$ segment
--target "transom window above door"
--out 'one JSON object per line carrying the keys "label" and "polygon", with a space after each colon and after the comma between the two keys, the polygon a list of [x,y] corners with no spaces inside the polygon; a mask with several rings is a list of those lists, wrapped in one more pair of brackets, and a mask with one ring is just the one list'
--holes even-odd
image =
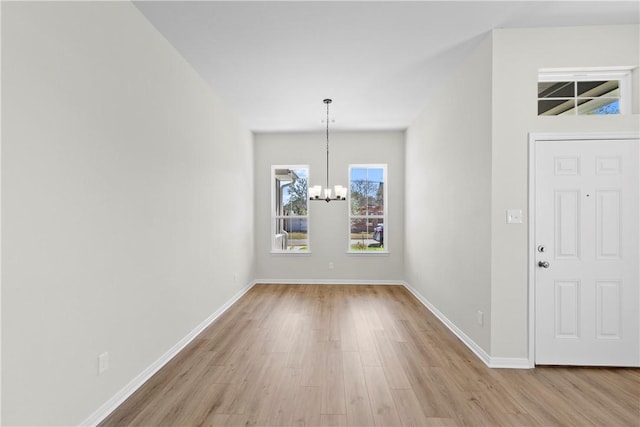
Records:
{"label": "transom window above door", "polygon": [[538,116],[577,115],[596,115],[629,114],[631,109],[630,69],[591,69],[571,70],[557,69],[539,70],[538,83]]}

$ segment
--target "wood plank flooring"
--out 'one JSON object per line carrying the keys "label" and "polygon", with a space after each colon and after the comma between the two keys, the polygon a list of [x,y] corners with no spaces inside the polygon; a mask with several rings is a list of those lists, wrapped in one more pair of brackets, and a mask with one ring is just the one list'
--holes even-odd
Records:
{"label": "wood plank flooring", "polygon": [[531,370],[489,369],[408,292],[401,286],[256,285],[241,299],[106,419],[101,426],[498,426],[578,425],[621,426],[640,426],[640,369],[542,367]]}

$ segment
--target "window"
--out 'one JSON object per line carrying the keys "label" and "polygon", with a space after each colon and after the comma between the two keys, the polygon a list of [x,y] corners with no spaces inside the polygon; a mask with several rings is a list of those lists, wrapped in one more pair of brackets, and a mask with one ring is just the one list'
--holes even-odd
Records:
{"label": "window", "polygon": [[308,197],[307,193],[308,171],[308,166],[272,166],[272,219],[271,223],[272,247],[272,252],[309,252],[308,215]]}
{"label": "window", "polygon": [[627,114],[630,109],[630,69],[603,70],[599,69],[588,69],[586,70],[540,70],[538,81],[538,116],[574,115],[594,115]]}
{"label": "window", "polygon": [[386,165],[350,165],[349,170],[350,183],[349,202],[350,206],[349,213],[349,252],[360,252],[364,253],[387,252],[388,244],[387,230],[385,229],[386,219],[386,199],[387,195],[386,186]]}

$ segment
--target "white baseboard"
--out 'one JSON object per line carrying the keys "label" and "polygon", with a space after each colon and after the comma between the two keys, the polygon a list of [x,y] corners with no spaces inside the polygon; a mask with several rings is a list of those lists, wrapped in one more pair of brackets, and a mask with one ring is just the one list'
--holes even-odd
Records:
{"label": "white baseboard", "polygon": [[531,369],[536,366],[527,358],[515,358],[495,357],[491,357],[489,367],[493,368],[516,369]]}
{"label": "white baseboard", "polygon": [[253,282],[256,284],[299,284],[303,285],[310,284],[333,285],[395,285],[402,286],[404,282],[397,280],[364,280],[342,279],[257,279]]}
{"label": "white baseboard", "polygon": [[452,322],[429,301],[410,285],[406,282],[402,282],[403,286],[430,311],[455,335],[482,361],[491,368],[531,369],[535,366],[527,358],[514,358],[492,357]]}
{"label": "white baseboard", "polygon": [[490,365],[490,357],[488,353],[478,345],[442,313],[429,301],[410,285],[404,281],[403,283],[404,287],[426,307],[430,311],[455,335],[481,360],[488,366]]}
{"label": "white baseboard", "polygon": [[290,279],[257,279],[247,285],[182,339],[151,365],[133,379],[124,387],[80,424],[80,426],[95,426],[101,422],[167,363],[183,349],[205,329],[219,317],[256,284],[315,284],[336,285],[340,284],[353,285],[394,285],[403,286],[429,310],[481,360],[489,367],[494,368],[528,369],[535,367],[528,358],[507,358],[490,356],[431,303],[406,282],[394,280],[350,280],[328,279],[317,280],[301,279],[296,280]]}
{"label": "white baseboard", "polygon": [[206,328],[210,325],[256,284],[255,280],[249,284],[237,293],[222,306],[201,323],[157,360],[138,375],[80,424],[80,426],[95,426],[101,422],[166,364],[192,341]]}

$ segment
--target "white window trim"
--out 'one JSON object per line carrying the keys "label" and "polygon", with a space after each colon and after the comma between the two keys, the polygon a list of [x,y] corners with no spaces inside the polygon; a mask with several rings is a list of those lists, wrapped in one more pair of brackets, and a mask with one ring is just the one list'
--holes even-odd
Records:
{"label": "white window trim", "polygon": [[275,249],[275,222],[276,217],[275,212],[276,208],[275,185],[274,187],[275,177],[275,171],[278,169],[306,169],[309,177],[310,173],[310,169],[309,165],[295,164],[296,165],[286,164],[282,165],[271,165],[270,192],[271,203],[270,216],[270,254],[302,256],[311,254],[311,229],[309,217],[309,200],[307,200],[307,216],[299,216],[296,218],[305,218],[307,221],[307,245],[308,249],[305,251],[301,251],[281,250]]}
{"label": "white window trim", "polygon": [[589,67],[567,68],[547,68],[539,69],[538,74],[538,82],[572,81],[612,80],[619,80],[620,98],[620,114],[632,114],[632,95],[631,76],[632,72],[635,67],[629,66],[617,66],[615,67]]}
{"label": "white window trim", "polygon": [[[348,255],[365,256],[385,256],[390,253],[389,244],[386,238],[386,232],[389,227],[388,193],[389,189],[388,174],[388,165],[381,163],[369,163],[365,164],[349,164],[347,172],[349,189],[348,193],[347,202],[347,253]],[[383,178],[385,187],[383,196],[384,210],[384,219],[385,241],[383,250],[379,251],[355,251],[351,249],[351,195],[351,168],[383,168]]]}

